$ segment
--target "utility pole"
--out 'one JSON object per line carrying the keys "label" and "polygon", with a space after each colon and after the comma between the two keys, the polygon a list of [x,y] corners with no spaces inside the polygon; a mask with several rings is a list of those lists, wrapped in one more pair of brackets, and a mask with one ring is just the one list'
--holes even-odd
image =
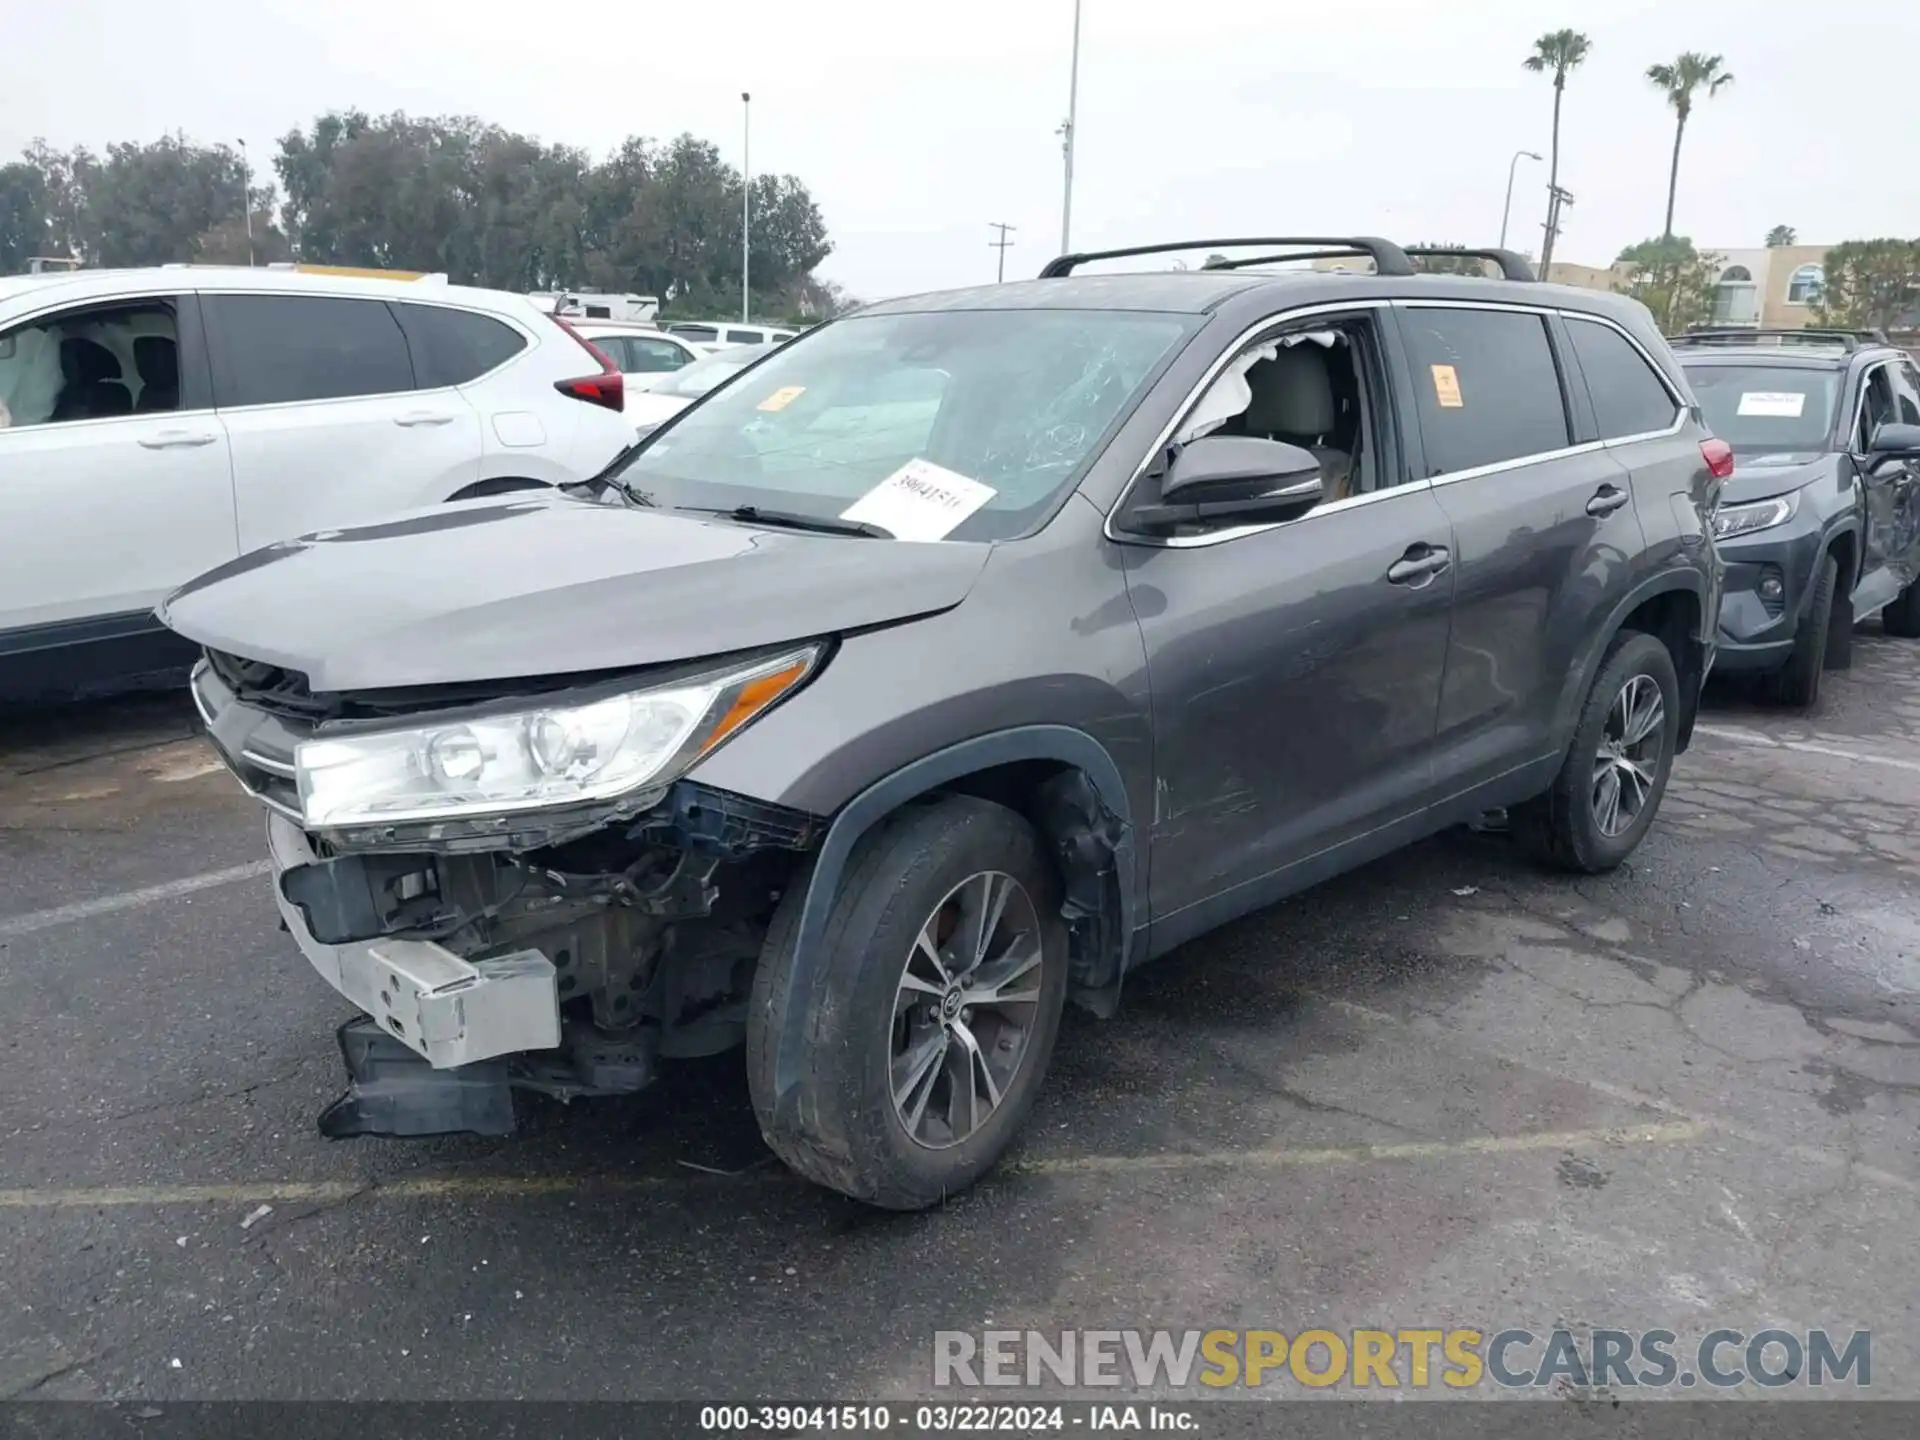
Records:
{"label": "utility pole", "polygon": [[1574,196],[1562,187],[1555,185],[1549,187],[1549,208],[1544,237],[1540,270],[1540,279],[1547,280],[1552,256],[1560,229],[1560,218],[1562,209],[1571,207],[1574,203]]}
{"label": "utility pole", "polygon": [[240,137],[238,141],[243,163],[243,211],[248,250],[248,264],[250,269],[256,264],[251,209],[251,198],[250,194],[251,178],[250,158],[246,140]]}
{"label": "utility pole", "polygon": [[750,323],[750,223],[751,199],[750,136],[750,92],[742,92],[743,112],[743,228],[742,251],[742,324]]}
{"label": "utility pole", "polygon": [[1077,82],[1081,21],[1081,0],[1074,0],[1074,19],[1070,69],[1070,83],[1068,116],[1057,132],[1063,137],[1064,177],[1061,254],[1071,253],[1070,237],[1075,139],[1077,112]]}
{"label": "utility pole", "polygon": [[1004,283],[1005,250],[1013,243],[1007,237],[1010,232],[1015,231],[1018,227],[1002,222],[989,222],[989,228],[999,231],[999,239],[988,242],[990,248],[995,248],[999,253],[997,269],[996,283]]}

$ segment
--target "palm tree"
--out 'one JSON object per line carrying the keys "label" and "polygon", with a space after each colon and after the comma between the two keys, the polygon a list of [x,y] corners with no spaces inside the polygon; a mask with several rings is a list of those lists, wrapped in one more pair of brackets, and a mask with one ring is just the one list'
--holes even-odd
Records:
{"label": "palm tree", "polygon": [[1777,225],[1768,231],[1764,243],[1767,248],[1780,248],[1791,247],[1797,244],[1797,232],[1793,226]]}
{"label": "palm tree", "polygon": [[1691,114],[1695,92],[1704,86],[1709,99],[1734,81],[1734,75],[1724,69],[1722,56],[1686,52],[1670,64],[1654,64],[1646,72],[1646,78],[1665,93],[1677,116],[1676,133],[1672,156],[1663,239],[1671,239],[1681,147],[1687,122]]}
{"label": "palm tree", "polygon": [[1556,229],[1560,126],[1562,100],[1568,74],[1584,62],[1590,48],[1589,37],[1570,29],[1563,29],[1540,36],[1535,43],[1533,52],[1523,62],[1526,69],[1535,73],[1550,73],[1553,78],[1554,95],[1550,161],[1548,216],[1542,251],[1540,274],[1545,278],[1551,261]]}

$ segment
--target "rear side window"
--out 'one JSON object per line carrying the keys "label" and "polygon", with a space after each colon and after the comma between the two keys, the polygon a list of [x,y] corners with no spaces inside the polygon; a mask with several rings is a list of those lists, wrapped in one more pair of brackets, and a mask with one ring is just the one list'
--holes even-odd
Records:
{"label": "rear side window", "polygon": [[1567,326],[1597,419],[1601,438],[1610,440],[1665,431],[1673,425],[1680,407],[1660,378],[1632,342],[1607,325],[1568,316]]}
{"label": "rear side window", "polygon": [[678,334],[691,341],[698,343],[712,343],[718,340],[718,330],[711,326],[676,324],[668,327],[670,333]]}
{"label": "rear side window", "polygon": [[625,339],[629,362],[627,367],[631,373],[663,373],[678,370],[688,363],[688,355],[680,346],[662,339],[640,336],[630,336]]}
{"label": "rear side window", "polygon": [[216,405],[227,408],[407,392],[414,388],[414,377],[405,336],[387,305],[381,301],[307,296],[217,295],[205,297],[214,357]]}
{"label": "rear side window", "polygon": [[526,338],[510,326],[485,315],[437,306],[409,303],[391,305],[407,340],[418,388],[428,389],[465,384],[498,367],[526,348]]}
{"label": "rear side window", "polygon": [[727,342],[733,344],[757,344],[765,342],[766,337],[760,331],[737,329],[729,329],[726,333]]}
{"label": "rear side window", "polygon": [[1570,432],[1555,362],[1543,316],[1521,312],[1414,307],[1401,311],[1401,324],[1407,338],[1429,475],[1450,474],[1557,450],[1568,446]]}

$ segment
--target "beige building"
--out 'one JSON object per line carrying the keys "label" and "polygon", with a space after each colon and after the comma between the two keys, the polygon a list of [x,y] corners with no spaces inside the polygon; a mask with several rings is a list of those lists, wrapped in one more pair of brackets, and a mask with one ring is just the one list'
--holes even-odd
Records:
{"label": "beige building", "polygon": [[[1775,329],[1797,329],[1818,323],[1811,309],[1824,281],[1823,264],[1829,246],[1797,245],[1771,248],[1721,249],[1706,246],[1702,252],[1716,257],[1720,273],[1712,322],[1718,325]],[[1549,280],[1588,289],[1625,291],[1631,279],[1631,267],[1622,265],[1604,268],[1554,261]]]}

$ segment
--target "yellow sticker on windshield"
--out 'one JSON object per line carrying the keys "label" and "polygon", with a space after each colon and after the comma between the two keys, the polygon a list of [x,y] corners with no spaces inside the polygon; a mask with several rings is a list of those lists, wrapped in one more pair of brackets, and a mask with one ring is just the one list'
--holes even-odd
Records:
{"label": "yellow sticker on windshield", "polygon": [[761,402],[756,408],[761,411],[774,412],[782,410],[805,391],[806,386],[789,386],[778,389]]}
{"label": "yellow sticker on windshield", "polygon": [[1452,365],[1442,364],[1432,364],[1430,368],[1437,401],[1442,408],[1463,408],[1463,399],[1456,371]]}

